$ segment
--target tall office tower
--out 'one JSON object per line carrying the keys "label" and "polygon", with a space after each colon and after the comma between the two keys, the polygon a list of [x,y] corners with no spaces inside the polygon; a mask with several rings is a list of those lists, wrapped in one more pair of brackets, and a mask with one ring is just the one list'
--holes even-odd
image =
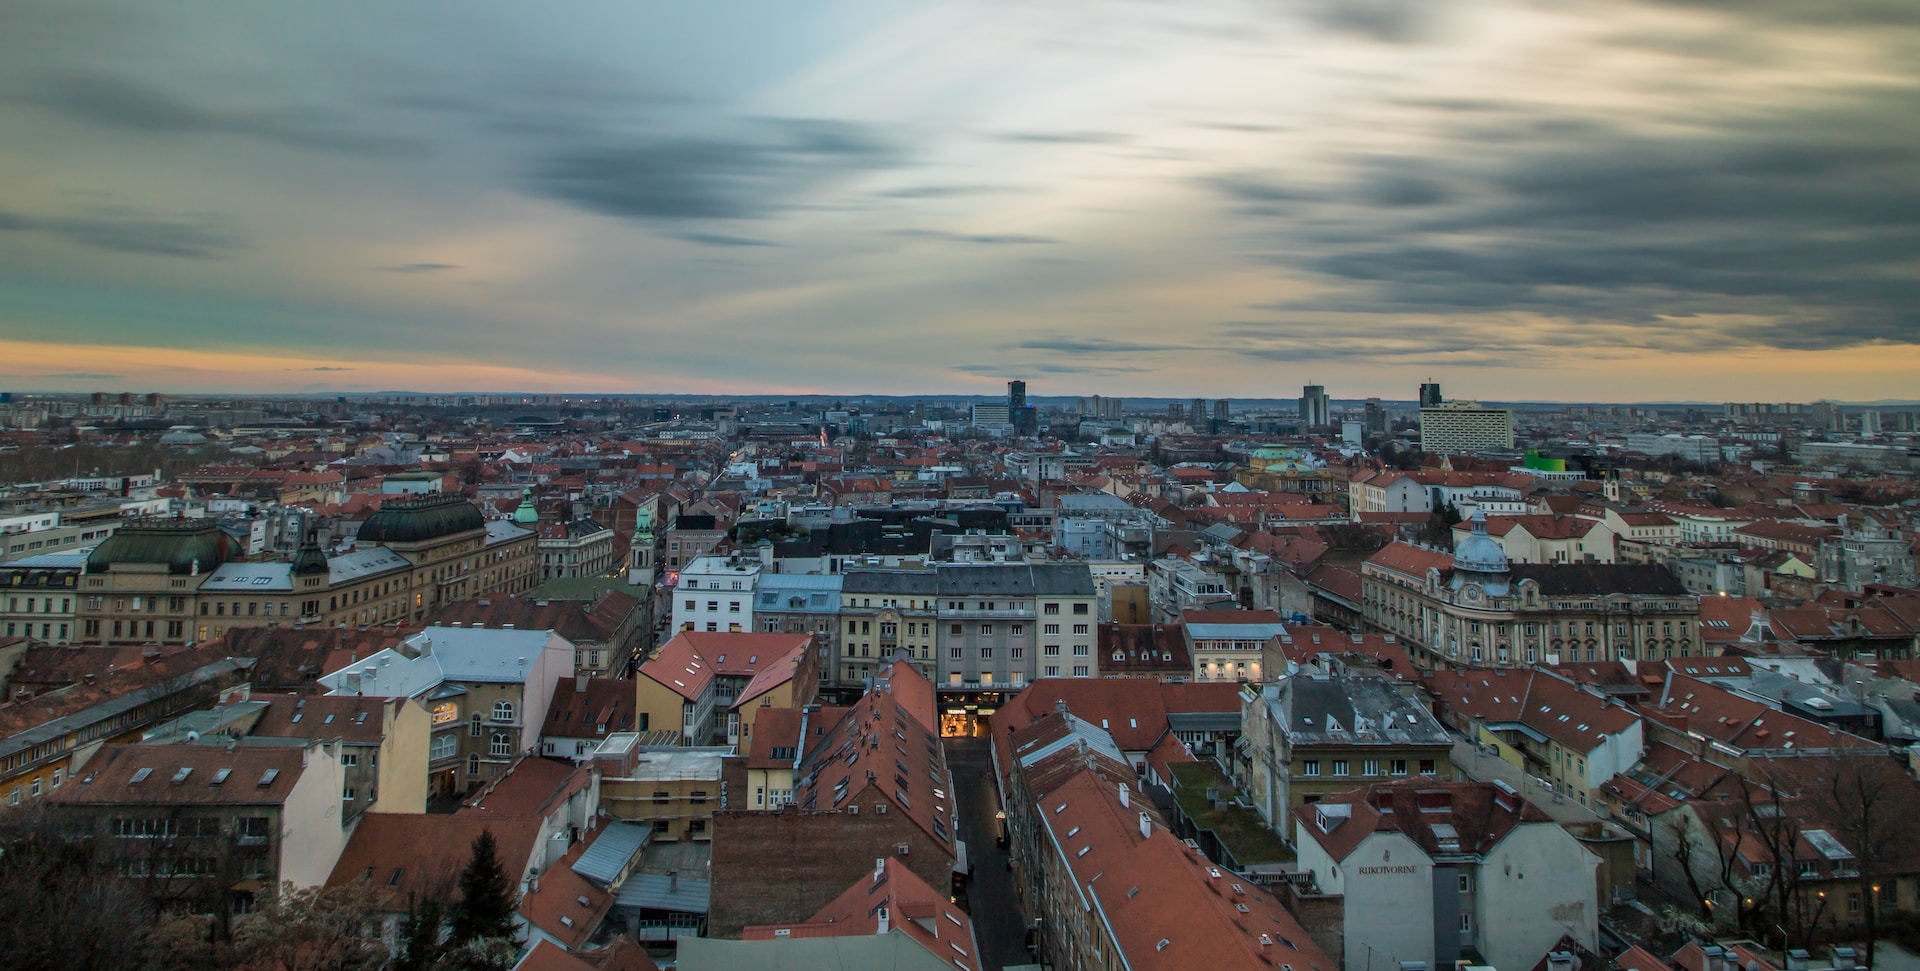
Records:
{"label": "tall office tower", "polygon": [[1105,401],[1101,395],[1093,395],[1090,400],[1090,409],[1087,413],[1097,417],[1105,417]]}
{"label": "tall office tower", "polygon": [[1217,399],[1213,405],[1213,416],[1214,420],[1224,424],[1230,420],[1230,404],[1228,399]]}
{"label": "tall office tower", "polygon": [[1207,401],[1202,398],[1196,398],[1191,400],[1188,411],[1188,422],[1196,429],[1204,428],[1207,416]]}
{"label": "tall office tower", "polygon": [[1420,385],[1419,396],[1419,407],[1424,408],[1439,406],[1443,401],[1441,387],[1438,383],[1428,382]]}
{"label": "tall office tower", "polygon": [[1181,405],[1177,402],[1170,402],[1168,405],[1168,419],[1174,421],[1179,421],[1183,419],[1185,412]]}
{"label": "tall office tower", "polygon": [[1364,428],[1367,434],[1385,434],[1388,429],[1387,413],[1380,398],[1367,398],[1364,405]]}
{"label": "tall office tower", "polygon": [[1106,403],[1106,417],[1116,419],[1123,417],[1125,403],[1125,399],[1121,398],[1109,398]]}
{"label": "tall office tower", "polygon": [[1421,450],[1433,454],[1469,453],[1489,448],[1513,448],[1513,412],[1509,409],[1483,407],[1477,401],[1454,401],[1420,409]]}
{"label": "tall office tower", "polygon": [[1816,401],[1811,406],[1811,416],[1814,423],[1820,430],[1833,431],[1839,430],[1841,423],[1841,416],[1837,406],[1831,401]]}
{"label": "tall office tower", "polygon": [[1299,401],[1299,411],[1301,424],[1308,428],[1326,427],[1331,424],[1330,398],[1322,385],[1305,385]]}
{"label": "tall office tower", "polygon": [[1864,437],[1876,437],[1880,435],[1882,430],[1881,414],[1877,411],[1867,410],[1860,413],[1860,423],[1861,427],[1860,434]]}
{"label": "tall office tower", "polygon": [[1023,380],[1012,380],[1007,383],[1007,405],[1010,412],[1016,412],[1021,408],[1025,407],[1027,401],[1026,384]]}

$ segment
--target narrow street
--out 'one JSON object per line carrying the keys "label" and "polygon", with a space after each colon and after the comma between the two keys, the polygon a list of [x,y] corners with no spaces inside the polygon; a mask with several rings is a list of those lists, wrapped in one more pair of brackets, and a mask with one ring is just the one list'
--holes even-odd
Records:
{"label": "narrow street", "polygon": [[945,739],[945,747],[960,816],[960,836],[966,843],[974,877],[967,898],[978,941],[984,971],[999,971],[1003,966],[1029,964],[1032,959],[1024,948],[1026,920],[1020,909],[1008,865],[1008,851],[996,845],[993,824],[997,805],[987,740],[979,737]]}

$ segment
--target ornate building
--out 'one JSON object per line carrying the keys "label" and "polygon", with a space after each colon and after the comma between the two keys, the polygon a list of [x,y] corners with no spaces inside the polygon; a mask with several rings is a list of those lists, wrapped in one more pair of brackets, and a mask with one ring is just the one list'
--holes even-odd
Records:
{"label": "ornate building", "polygon": [[540,582],[534,532],[508,521],[485,521],[478,507],[458,496],[437,494],[388,501],[360,527],[353,551],[328,557],[311,537],[290,561],[240,562],[238,546],[210,520],[149,520],[130,523],[92,552],[78,581],[78,644],[189,644],[219,637],[229,628],[258,626],[418,624],[441,605],[488,593],[524,593]]}
{"label": "ornate building", "polygon": [[1470,532],[1451,555],[1424,547],[1397,542],[1363,563],[1362,593],[1365,628],[1397,636],[1420,667],[1509,667],[1608,660],[1657,660],[1710,653],[1700,636],[1699,601],[1664,567],[1635,564],[1510,564],[1498,544],[1487,535],[1484,512],[1476,511]]}

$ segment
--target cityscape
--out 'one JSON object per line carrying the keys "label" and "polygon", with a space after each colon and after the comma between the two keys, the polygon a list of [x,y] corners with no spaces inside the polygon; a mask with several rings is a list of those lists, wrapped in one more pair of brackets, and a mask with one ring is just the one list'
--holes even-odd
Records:
{"label": "cityscape", "polygon": [[1187,3],[819,0],[701,4],[407,0],[374,6],[17,0],[0,5],[0,971],[1920,971],[1920,13],[1920,2],[1193,0]]}

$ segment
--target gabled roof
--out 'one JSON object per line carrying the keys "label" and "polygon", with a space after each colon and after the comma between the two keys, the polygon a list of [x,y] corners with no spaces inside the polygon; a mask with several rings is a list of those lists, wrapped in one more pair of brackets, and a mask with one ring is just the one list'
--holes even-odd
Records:
{"label": "gabled roof", "polygon": [[911,712],[912,698],[901,700],[894,695],[894,684],[911,685],[912,681],[896,673],[885,682],[878,682],[823,735],[809,736],[794,796],[795,805],[802,811],[837,811],[870,794],[885,799],[951,853],[954,848],[956,803],[941,744],[932,725],[920,723]]}
{"label": "gabled roof", "polygon": [[[1299,822],[1298,830],[1316,840],[1335,861],[1343,861],[1373,832],[1399,832],[1420,846],[1427,856],[1484,855],[1522,823],[1553,823],[1552,817],[1530,802],[1489,782],[1443,782],[1431,778],[1370,785],[1323,797],[1318,803],[1295,807],[1292,813]],[[1344,818],[1326,811],[1335,806],[1346,806]]]}
{"label": "gabled roof", "polygon": [[1336,965],[1325,956],[1289,912],[1261,887],[1218,869],[1147,814],[1144,824],[1139,805],[1120,806],[1118,789],[1093,773],[1083,772],[1052,790],[1035,808],[1057,864],[1073,872],[1074,892],[1110,931],[1128,966],[1138,971],[1255,967],[1286,964],[1300,971],[1335,971]]}
{"label": "gabled roof", "polygon": [[803,922],[743,927],[740,938],[747,941],[841,937],[870,937],[881,933],[880,916],[884,907],[887,915],[887,933],[904,935],[951,967],[971,969],[981,968],[970,916],[952,905],[944,893],[937,892],[901,861],[892,857]]}
{"label": "gabled roof", "polygon": [[56,804],[106,806],[282,805],[305,772],[308,752],[301,746],[238,746],[229,752],[224,746],[181,744],[104,745],[65,785],[49,794],[49,801]]}
{"label": "gabled roof", "polygon": [[1418,581],[1424,580],[1429,569],[1451,570],[1453,565],[1452,554],[1403,542],[1394,542],[1368,558],[1365,562],[1369,566],[1398,573]]}
{"label": "gabled roof", "polygon": [[594,738],[613,733],[633,730],[637,699],[635,681],[627,678],[576,678],[562,679],[557,683],[540,733],[543,738]]}
{"label": "gabled roof", "polygon": [[470,858],[472,842],[484,831],[491,831],[496,842],[498,855],[507,873],[517,880],[531,860],[541,822],[536,816],[500,817],[483,814],[409,814],[369,812],[361,817],[328,880],[328,886],[342,886],[361,881],[383,897],[389,909],[405,909],[408,894],[448,896],[454,893],[457,880]]}

